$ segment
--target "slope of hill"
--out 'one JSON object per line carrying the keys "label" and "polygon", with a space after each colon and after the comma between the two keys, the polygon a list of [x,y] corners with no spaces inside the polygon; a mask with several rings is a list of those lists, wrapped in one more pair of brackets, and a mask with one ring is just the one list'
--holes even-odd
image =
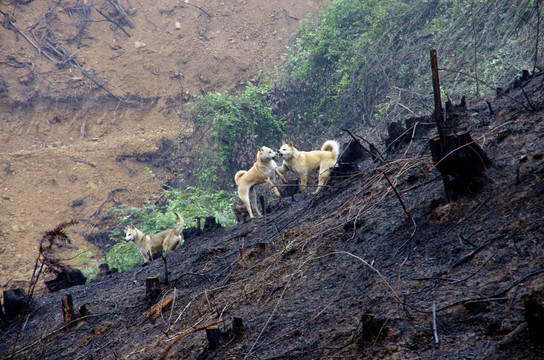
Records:
{"label": "slope of hill", "polygon": [[[273,71],[301,18],[326,6],[329,1],[313,0],[300,2],[247,0],[234,2],[189,0],[141,1],[1,1],[0,8],[3,24],[0,28],[0,184],[1,197],[0,216],[0,287],[26,286],[37,254],[37,242],[42,233],[69,219],[78,219],[80,223],[69,230],[73,239],[84,255],[71,261],[81,267],[84,261],[97,261],[101,256],[100,250],[82,238],[97,226],[99,216],[118,204],[138,206],[156,200],[172,174],[126,155],[156,151],[161,138],[173,139],[180,131],[191,132],[193,128],[179,115],[184,105],[194,94],[210,90],[225,91],[258,77],[261,71]],[[73,257],[73,251],[69,251],[64,257]],[[127,12],[123,16],[119,3]],[[147,170],[150,166],[155,178]]]}
{"label": "slope of hill", "polygon": [[[268,215],[193,238],[168,256],[171,281],[159,298],[164,307],[154,311],[146,301],[146,279],[152,275],[164,278],[162,260],[56,293],[36,297],[17,346],[17,358],[46,359],[68,358],[139,359],[155,358],[228,359],[313,359],[317,358],[386,359],[540,359],[544,351],[542,343],[531,341],[524,308],[530,298],[540,305],[544,296],[544,226],[544,170],[543,77],[541,73],[504,97],[475,102],[457,119],[461,128],[469,131],[493,162],[486,172],[488,182],[480,192],[446,204],[441,178],[432,165],[427,140],[436,130],[426,130],[388,154],[387,160],[376,164],[367,160],[353,176],[333,179],[322,193],[292,202],[284,199]],[[70,292],[76,308],[86,304],[87,313],[71,324],[62,324],[61,295]],[[17,332],[17,321],[3,330],[0,355],[8,357]],[[408,217],[384,175],[388,175],[412,217]]]}

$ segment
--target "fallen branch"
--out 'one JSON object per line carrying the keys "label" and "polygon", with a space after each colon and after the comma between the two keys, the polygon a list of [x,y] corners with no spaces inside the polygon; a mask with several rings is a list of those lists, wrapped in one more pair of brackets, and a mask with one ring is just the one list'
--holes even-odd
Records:
{"label": "fallen branch", "polygon": [[412,216],[409,210],[406,206],[400,195],[396,189],[396,188],[386,173],[382,171],[380,171],[384,176],[394,191],[402,206],[409,219],[410,219],[414,226],[414,229],[410,236],[410,239],[412,239],[414,235],[417,228],[417,227],[416,223]]}
{"label": "fallen branch", "polygon": [[479,246],[471,252],[468,254],[464,256],[453,264],[452,267],[454,268],[468,261],[474,257],[474,255],[484,248],[490,244],[490,242],[488,241]]}
{"label": "fallen branch", "polygon": [[131,37],[131,35],[125,30],[123,26],[114,20],[110,18],[102,12],[97,8],[95,8],[97,12],[101,15],[108,21],[114,24],[120,29],[128,36],[126,37]]}
{"label": "fallen branch", "polygon": [[117,11],[127,23],[131,29],[132,29],[136,28],[134,24],[123,7],[120,3],[119,0],[108,0],[108,1]]}
{"label": "fallen branch", "polygon": [[437,302],[433,301],[432,311],[433,319],[433,332],[435,340],[435,344],[439,345],[439,340],[438,336],[436,318],[436,303]]}
{"label": "fallen branch", "polygon": [[107,184],[107,182],[104,177],[102,173],[98,167],[96,165],[86,161],[78,159],[73,158],[72,160],[75,162],[77,162],[85,164],[90,166],[96,169],[100,176],[104,184]]}
{"label": "fallen branch", "polygon": [[168,353],[175,344],[188,335],[197,331],[204,330],[207,328],[223,323],[226,319],[221,319],[213,321],[197,326],[194,326],[188,329],[177,335],[174,339],[171,344],[170,344],[161,352],[159,356],[155,357],[154,360],[162,360]]}

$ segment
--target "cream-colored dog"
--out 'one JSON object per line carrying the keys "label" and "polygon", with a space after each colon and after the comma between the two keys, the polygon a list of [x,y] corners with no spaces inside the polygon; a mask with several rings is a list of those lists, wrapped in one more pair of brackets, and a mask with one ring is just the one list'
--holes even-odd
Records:
{"label": "cream-colored dog", "polygon": [[[305,197],[307,196],[307,186],[308,176],[315,171],[319,171],[319,179],[317,189],[311,194],[317,194],[325,184],[328,178],[330,171],[334,166],[337,160],[339,153],[339,143],[333,140],[328,140],[322,145],[321,150],[309,151],[310,152],[298,151],[294,146],[292,142],[286,143],[282,140],[282,145],[279,150],[280,155],[283,160],[283,165],[275,170],[280,174],[284,174],[290,170],[301,178],[301,190]],[[330,149],[332,151],[326,151]]]}
{"label": "cream-colored dog", "polygon": [[146,261],[146,262],[152,260],[154,251],[162,255],[162,250],[166,253],[175,250],[177,246],[181,243],[182,237],[181,231],[182,231],[184,224],[184,219],[176,212],[175,214],[179,220],[179,225],[177,229],[168,229],[155,234],[147,235],[132,225],[127,229],[125,240],[134,242],[134,243],[141,253]]}
{"label": "cream-colored dog", "polygon": [[275,151],[262,145],[257,152],[256,161],[249,170],[241,170],[236,173],[234,179],[238,187],[238,193],[240,197],[247,209],[250,217],[254,217],[252,209],[253,208],[258,216],[262,216],[257,206],[256,199],[256,194],[254,186],[266,182],[279,198],[280,193],[274,184],[270,180],[274,176],[277,165],[274,159],[277,155]]}

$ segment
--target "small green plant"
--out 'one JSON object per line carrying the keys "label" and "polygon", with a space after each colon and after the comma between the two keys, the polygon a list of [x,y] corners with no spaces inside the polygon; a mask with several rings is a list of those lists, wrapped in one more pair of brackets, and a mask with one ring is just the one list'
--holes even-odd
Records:
{"label": "small green plant", "polygon": [[212,216],[224,226],[233,226],[236,222],[232,209],[234,194],[223,191],[206,191],[200,188],[189,187],[182,191],[175,189],[165,191],[164,196],[167,200],[166,208],[160,208],[154,204],[149,204],[141,208],[132,208],[124,206],[119,206],[111,211],[119,214],[119,226],[112,231],[112,237],[116,242],[105,254],[105,261],[112,268],[116,268],[120,271],[129,269],[142,262],[144,258],[133,243],[124,241],[124,229],[130,225],[134,225],[147,234],[155,233],[170,228],[177,228],[179,224],[174,212],[178,212],[184,219],[185,223],[184,228],[196,226],[198,217]]}
{"label": "small green plant", "polygon": [[93,250],[89,250],[85,251],[85,250],[78,249],[73,253],[74,259],[78,269],[80,269],[85,277],[89,280],[95,278],[98,271],[99,262],[96,258],[96,254]]}

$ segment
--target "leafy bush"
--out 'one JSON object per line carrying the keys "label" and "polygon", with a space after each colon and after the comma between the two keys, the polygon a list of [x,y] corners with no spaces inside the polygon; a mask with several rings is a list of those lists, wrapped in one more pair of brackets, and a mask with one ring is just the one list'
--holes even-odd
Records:
{"label": "leafy bush", "polygon": [[155,204],[149,204],[141,208],[129,208],[125,206],[120,206],[112,211],[122,214],[119,217],[119,227],[111,233],[117,241],[105,254],[105,261],[111,268],[116,267],[121,271],[129,269],[142,262],[143,258],[134,243],[124,241],[124,228],[132,224],[147,234],[155,233],[170,228],[178,228],[178,220],[173,212],[177,212],[184,218],[185,224],[184,228],[196,226],[198,217],[214,216],[218,222],[225,226],[233,226],[236,222],[232,209],[233,194],[223,191],[210,192],[194,187],[188,187],[185,191],[175,190],[165,191],[166,204],[164,208],[160,208]]}
{"label": "leafy bush", "polygon": [[273,113],[271,108],[265,105],[263,100],[268,88],[266,82],[259,87],[248,82],[243,92],[237,96],[212,92],[197,97],[188,111],[188,115],[192,120],[197,130],[194,136],[202,140],[194,144],[193,150],[196,154],[196,160],[193,166],[193,174],[199,187],[209,189],[224,189],[232,186],[234,173],[240,169],[247,169],[253,162],[257,149],[257,145],[279,146],[286,123]]}

